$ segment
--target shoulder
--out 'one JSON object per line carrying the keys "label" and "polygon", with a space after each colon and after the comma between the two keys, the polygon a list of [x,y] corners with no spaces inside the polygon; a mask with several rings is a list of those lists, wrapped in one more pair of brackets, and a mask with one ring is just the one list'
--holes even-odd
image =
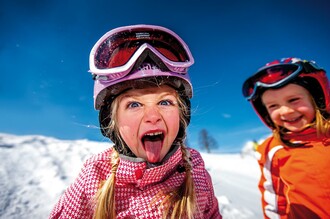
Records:
{"label": "shoulder", "polygon": [[276,139],[272,136],[271,136],[267,138],[257,147],[257,151],[261,151],[270,146],[270,144]]}
{"label": "shoulder", "polygon": [[204,160],[200,152],[194,149],[189,148],[188,150],[189,150],[192,160],[193,170],[193,176],[196,188],[199,192],[205,191],[207,194],[214,188],[212,188],[213,186],[211,176],[206,167],[205,164]]}
{"label": "shoulder", "polygon": [[272,136],[270,137],[269,137],[260,144],[257,148],[257,155],[256,155],[259,162],[259,163],[263,163],[267,160],[272,160],[276,152],[284,147],[281,142],[277,140]]}
{"label": "shoulder", "polygon": [[208,178],[209,176],[209,174],[206,169],[204,160],[202,156],[199,151],[198,151],[194,149],[188,148],[189,154],[190,152],[191,160],[193,168],[194,175],[199,178]]}
{"label": "shoulder", "polygon": [[197,149],[188,148],[187,150],[189,151],[192,161],[192,162],[194,165],[194,166],[198,165],[199,167],[201,164],[204,168],[205,163],[204,165],[204,161],[199,151],[195,150]]}
{"label": "shoulder", "polygon": [[274,138],[274,136],[271,136],[269,137],[262,142],[257,148],[257,150],[258,152],[264,154],[262,153],[267,153],[275,148],[279,148],[277,147],[283,148],[283,144],[279,141]]}
{"label": "shoulder", "polygon": [[102,180],[106,179],[108,174],[110,173],[111,165],[111,156],[112,148],[109,148],[102,152],[91,156],[91,157],[86,160],[83,166],[83,172],[85,172],[85,176],[88,178],[98,178]]}
{"label": "shoulder", "polygon": [[70,186],[66,190],[54,208],[51,214],[51,218],[90,218],[90,215],[92,215],[92,210],[89,204],[94,197],[102,180],[106,179],[106,178],[110,172],[110,162],[111,148],[110,148],[100,153],[93,155],[88,159],[85,162],[78,176]]}
{"label": "shoulder", "polygon": [[109,162],[110,160],[110,156],[112,151],[112,147],[110,148],[109,148],[97,154],[92,155],[91,157],[86,160],[84,165],[86,166],[91,165],[98,163]]}

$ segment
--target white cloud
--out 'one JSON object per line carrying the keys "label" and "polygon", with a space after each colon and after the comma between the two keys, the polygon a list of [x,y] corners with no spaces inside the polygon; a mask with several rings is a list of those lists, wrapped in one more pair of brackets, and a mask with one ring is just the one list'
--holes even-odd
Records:
{"label": "white cloud", "polygon": [[231,118],[231,115],[229,114],[224,113],[221,115],[225,118]]}

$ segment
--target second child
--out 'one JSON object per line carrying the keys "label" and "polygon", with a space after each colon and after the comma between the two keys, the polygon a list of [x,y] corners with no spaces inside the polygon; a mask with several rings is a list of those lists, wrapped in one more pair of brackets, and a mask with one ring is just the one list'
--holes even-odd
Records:
{"label": "second child", "polygon": [[272,131],[273,135],[264,141],[257,149],[261,174],[259,186],[262,196],[262,204],[265,219],[285,219],[289,218],[310,219],[321,219],[330,218],[330,105],[329,82],[324,69],[318,67],[314,61],[308,61],[295,58],[286,58],[268,63],[243,83],[243,94],[250,102],[261,119]]}

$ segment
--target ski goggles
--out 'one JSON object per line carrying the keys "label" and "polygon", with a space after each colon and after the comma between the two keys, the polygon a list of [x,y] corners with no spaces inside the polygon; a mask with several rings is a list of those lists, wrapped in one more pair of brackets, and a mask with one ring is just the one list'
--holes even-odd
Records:
{"label": "ski goggles", "polygon": [[169,70],[169,71],[181,74],[186,74],[188,69],[194,62],[191,52],[185,42],[176,34],[167,28],[151,25],[135,25],[125,27],[117,28],[108,32],[97,41],[90,54],[90,72],[94,75],[94,79],[101,80],[116,80],[122,78],[130,72],[139,58],[148,51],[148,53],[157,57]]}
{"label": "ski goggles", "polygon": [[321,68],[313,61],[301,61],[296,63],[284,63],[267,66],[262,68],[255,74],[244,82],[242,90],[244,96],[247,100],[251,100],[256,94],[256,92],[259,87],[268,88],[274,88],[282,86],[286,84],[298,76],[309,76],[313,77],[312,73],[316,73],[318,71],[325,71]]}

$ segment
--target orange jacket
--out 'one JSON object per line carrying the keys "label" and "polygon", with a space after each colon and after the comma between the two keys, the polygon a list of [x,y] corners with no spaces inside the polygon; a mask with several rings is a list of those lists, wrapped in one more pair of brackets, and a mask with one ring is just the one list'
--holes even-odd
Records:
{"label": "orange jacket", "polygon": [[330,138],[324,137],[317,137],[315,129],[310,128],[301,133],[288,136],[293,140],[308,142],[305,146],[291,147],[285,145],[271,137],[267,139],[258,147],[257,151],[259,155],[258,161],[261,169],[261,177],[258,185],[262,195],[262,204],[264,216],[266,218],[290,219],[294,218],[305,219],[315,219],[319,218],[326,219],[330,219]]}

